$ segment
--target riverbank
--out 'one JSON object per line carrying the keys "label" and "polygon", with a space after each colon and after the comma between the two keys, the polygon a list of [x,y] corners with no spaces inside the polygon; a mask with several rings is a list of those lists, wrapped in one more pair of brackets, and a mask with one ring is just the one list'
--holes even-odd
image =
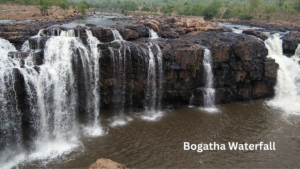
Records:
{"label": "riverbank", "polygon": [[48,11],[48,15],[44,16],[43,17],[38,6],[29,5],[9,4],[0,4],[0,19],[3,20],[17,20],[15,21],[22,20],[42,20],[40,19],[52,21],[58,20],[62,20],[66,19],[71,18],[71,17],[73,10],[70,8],[65,10],[60,8],[61,7],[54,6],[50,7]]}
{"label": "riverbank", "polygon": [[281,31],[300,31],[300,24],[299,20],[284,20],[286,21],[280,20],[251,20],[249,21],[240,21],[230,22],[233,23],[243,25],[247,25],[259,27],[265,28],[272,31],[272,30]]}

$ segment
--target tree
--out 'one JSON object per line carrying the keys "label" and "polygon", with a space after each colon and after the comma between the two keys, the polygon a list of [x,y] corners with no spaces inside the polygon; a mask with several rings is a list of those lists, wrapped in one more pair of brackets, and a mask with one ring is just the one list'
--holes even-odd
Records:
{"label": "tree", "polygon": [[130,0],[125,0],[127,1],[124,1],[121,7],[124,11],[125,10],[134,11],[138,9],[136,8],[138,8],[136,3],[134,1]]}
{"label": "tree", "polygon": [[205,18],[210,19],[214,18],[212,17],[217,17],[219,15],[219,11],[221,6],[222,5],[220,1],[215,0],[211,2],[204,11],[204,13],[203,13]]}
{"label": "tree", "polygon": [[168,4],[164,6],[160,9],[163,14],[166,15],[166,14],[171,15],[172,11],[173,12],[174,7],[175,6]]}
{"label": "tree", "polygon": [[223,18],[228,19],[233,17],[234,16],[232,8],[227,8],[224,14],[223,13]]}
{"label": "tree", "polygon": [[82,14],[85,14],[87,8],[88,9],[89,8],[89,4],[85,1],[81,1],[77,6],[77,10]]}
{"label": "tree", "polygon": [[283,6],[286,0],[278,0],[278,6],[281,7]]}
{"label": "tree", "polygon": [[300,0],[294,0],[294,9],[298,12],[300,12]]}
{"label": "tree", "polygon": [[42,16],[48,15],[48,10],[51,5],[51,2],[48,0],[39,0],[39,4],[38,5],[41,12]]}
{"label": "tree", "polygon": [[256,12],[258,8],[259,8],[262,3],[262,1],[260,0],[249,0],[250,5],[249,12],[252,13]]}

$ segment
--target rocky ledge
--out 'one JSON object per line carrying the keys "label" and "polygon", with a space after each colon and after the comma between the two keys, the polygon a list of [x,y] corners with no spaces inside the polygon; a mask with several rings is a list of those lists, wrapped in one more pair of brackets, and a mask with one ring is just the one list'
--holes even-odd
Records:
{"label": "rocky ledge", "polygon": [[[87,36],[86,29],[90,30],[95,37],[102,42],[98,47],[101,52],[101,57],[99,61],[100,67],[100,87],[101,95],[100,104],[102,108],[107,107],[114,107],[119,104],[128,105],[144,108],[147,100],[146,96],[147,90],[147,79],[149,68],[149,50],[151,50],[156,58],[156,63],[158,62],[157,58],[160,52],[162,57],[162,87],[158,92],[161,94],[163,105],[167,106],[176,102],[186,104],[191,103],[195,105],[203,105],[203,89],[205,86],[205,76],[203,64],[204,50],[208,48],[211,52],[213,63],[213,86],[216,91],[216,103],[225,103],[270,97],[274,96],[274,87],[276,80],[278,66],[275,61],[266,57],[268,53],[263,41],[268,37],[260,32],[251,30],[243,32],[245,34],[237,34],[233,33],[229,30],[201,19],[177,18],[163,19],[165,18],[154,18],[137,21],[135,24],[123,26],[119,25],[110,28],[103,28],[90,24],[85,27],[75,27],[75,35],[80,38],[83,43],[87,45]],[[43,63],[43,51],[45,43],[50,36],[57,35],[54,30],[66,30],[66,28],[60,27],[52,27],[43,31],[43,36],[36,38],[29,38],[29,45],[31,49],[37,49],[34,55],[34,61],[37,66]],[[283,49],[291,53],[295,51],[299,39],[298,32],[291,32],[283,37]],[[78,78],[78,86],[80,98],[84,98],[86,93],[84,90],[84,78]],[[153,40],[149,38],[149,29],[155,30],[161,38]],[[119,67],[119,73],[121,78],[118,79],[114,70],[117,62],[113,58],[118,59],[123,67]],[[113,29],[117,30],[125,41],[114,41]],[[76,76],[81,77],[84,68],[77,64]],[[77,104],[84,108],[88,108],[88,103],[84,102]],[[10,40],[17,45],[21,45],[21,42]],[[26,52],[17,56],[19,57],[26,57]],[[14,57],[17,55],[11,52],[9,57]],[[156,69],[155,73],[159,74],[159,70]],[[121,53],[123,57],[116,57],[120,55]],[[193,94],[194,99],[190,99]],[[158,81],[159,75],[155,80]]]}

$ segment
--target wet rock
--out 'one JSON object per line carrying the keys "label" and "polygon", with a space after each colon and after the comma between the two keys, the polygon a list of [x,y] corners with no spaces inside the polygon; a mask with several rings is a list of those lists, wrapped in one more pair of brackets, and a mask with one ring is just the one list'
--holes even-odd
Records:
{"label": "wet rock", "polygon": [[32,49],[44,49],[46,42],[48,39],[47,37],[38,37],[34,38],[31,38],[27,41],[29,41],[29,48]]}
{"label": "wet rock", "polygon": [[[120,42],[114,41],[114,36],[111,29],[93,26],[89,28],[95,37],[99,39],[101,43],[97,45],[101,55],[99,60],[100,68],[100,103],[101,108],[108,107],[116,107],[122,104],[126,106],[132,105],[138,107],[143,108],[145,103],[147,88],[147,82],[149,63],[149,45],[152,44],[151,50],[155,58],[155,63],[158,63],[158,51],[156,44],[160,47],[162,58],[163,69],[161,94],[164,102],[169,105],[171,101],[184,103],[188,103],[193,92],[195,96],[195,104],[200,105],[203,103],[203,89],[205,85],[206,76],[204,72],[203,59],[205,49],[209,49],[212,57],[214,78],[213,81],[213,86],[216,90],[216,103],[226,103],[236,101],[242,101],[267,97],[271,96],[274,92],[273,88],[276,81],[276,75],[278,67],[274,60],[266,58],[267,54],[267,50],[263,42],[255,37],[244,34],[237,34],[220,30],[217,25],[201,20],[186,20],[186,18],[172,18],[168,20],[158,17],[141,21],[137,25],[125,26],[119,25],[112,27],[120,32],[125,41]],[[34,52],[32,56],[37,72],[40,64],[43,64],[43,50],[48,36],[44,36],[37,38],[33,38],[29,42],[32,49],[42,49]],[[76,76],[77,86],[79,91],[79,98],[84,98],[88,91],[85,91],[83,70],[81,61],[79,55],[81,51],[76,51],[73,57],[78,58],[76,63],[73,64],[73,70]],[[86,46],[87,40],[86,28],[78,26],[75,29],[75,35],[79,37]],[[155,39],[149,39],[149,28],[154,30],[163,38]],[[28,53],[14,53],[12,52],[9,57],[14,57],[18,54],[21,59],[28,57]],[[81,110],[89,106],[86,103],[79,100],[78,109]],[[52,27],[42,32],[48,35],[57,29]],[[58,27],[60,31],[67,29]],[[205,31],[211,29],[214,31]]]}
{"label": "wet rock", "polygon": [[279,66],[278,65],[275,61],[274,59],[266,59],[264,63],[264,76],[270,78],[276,78],[277,74],[277,70]]}
{"label": "wet rock", "polygon": [[128,168],[124,165],[113,161],[109,159],[108,159],[103,158],[99,159],[94,163],[89,166],[88,169],[126,169]]}
{"label": "wet rock", "polygon": [[249,30],[244,30],[242,33],[249,35],[252,35],[257,37],[263,40],[269,39],[267,38],[269,37],[265,34],[256,30],[252,29],[247,29]]}
{"label": "wet rock", "polygon": [[137,31],[129,29],[125,29],[125,37],[124,38],[125,40],[136,39],[139,37],[139,33]]}
{"label": "wet rock", "polygon": [[114,37],[112,32],[111,29],[96,27],[95,27],[91,28],[91,29],[93,36],[94,36],[102,42],[105,43],[110,42],[114,40]]}
{"label": "wet rock", "polygon": [[283,35],[282,39],[283,43],[282,45],[283,47],[283,53],[287,54],[294,55],[295,51],[300,43],[300,33],[297,31],[292,31],[288,34]]}

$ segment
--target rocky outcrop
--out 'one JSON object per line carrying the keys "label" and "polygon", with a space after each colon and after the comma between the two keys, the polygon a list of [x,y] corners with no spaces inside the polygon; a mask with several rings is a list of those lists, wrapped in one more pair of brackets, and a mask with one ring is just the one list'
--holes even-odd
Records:
{"label": "rocky outcrop", "polygon": [[283,44],[283,53],[287,54],[288,55],[294,55],[295,51],[300,43],[300,33],[297,31],[293,31],[289,32],[289,33],[282,36]]}
{"label": "rocky outcrop", "polygon": [[[194,94],[193,104],[198,105],[203,105],[203,87],[205,87],[205,78],[203,64],[204,49],[209,49],[212,55],[214,80],[213,86],[216,90],[216,103],[224,103],[269,97],[273,96],[274,92],[273,88],[276,81],[276,74],[278,66],[273,59],[266,59],[267,51],[263,42],[254,36],[260,36],[265,39],[264,35],[254,31],[247,32],[255,37],[244,34],[237,34],[229,32],[224,32],[223,29],[213,29],[209,31],[200,31],[199,27],[214,27],[210,23],[200,20],[172,18],[163,23],[159,22],[155,19],[134,25],[120,26],[114,26],[112,29],[118,30],[125,41],[114,41],[114,36],[111,29],[94,26],[88,28],[79,26],[75,28],[75,36],[80,38],[83,43],[87,46],[87,38],[86,29],[90,29],[94,36],[102,42],[98,46],[101,56],[99,61],[100,67],[100,107],[134,106],[144,108],[145,104],[147,89],[147,80],[149,65],[150,49],[154,56],[156,64],[159,62],[157,58],[161,53],[163,66],[162,87],[160,91],[164,105],[177,102],[184,103],[189,103],[190,97]],[[67,28],[59,27],[52,27],[43,31],[41,36],[29,39],[29,47],[35,50],[30,55],[37,71],[39,71],[38,65],[43,64],[43,51],[45,44],[49,37],[58,35],[59,30],[64,30]],[[84,76],[80,62],[74,68],[78,83],[79,97],[85,98]],[[29,52],[10,52],[9,57],[21,60],[29,56]],[[156,30],[161,35],[169,38],[161,38],[153,40],[149,38],[149,28]],[[88,107],[84,99],[80,99],[78,109],[83,110]],[[192,29],[188,33],[186,29]],[[157,24],[157,28],[152,26]],[[155,73],[158,74],[158,68]]]}
{"label": "rocky outcrop", "polygon": [[242,33],[249,35],[252,35],[257,37],[263,40],[269,39],[268,38],[268,36],[262,32],[252,29],[247,29],[249,30],[244,30]]}
{"label": "rocky outcrop", "polygon": [[120,164],[109,159],[102,158],[100,159],[99,159],[94,163],[89,166],[88,169],[127,169],[127,167],[125,165],[121,164]]}
{"label": "rocky outcrop", "polygon": [[203,57],[203,52],[204,48],[210,49],[212,54],[213,59],[214,87],[216,90],[216,103],[225,103],[237,101],[255,99],[272,96],[274,94],[273,87],[275,84],[276,73],[278,65],[272,60],[266,58],[267,50],[264,46],[264,43],[256,38],[232,33],[216,32],[200,32],[198,33],[184,36],[179,39],[174,40],[168,45],[163,45],[162,48],[164,52],[164,68],[166,76],[165,95],[165,99],[178,99],[187,101],[194,91],[194,104],[199,105],[203,104],[203,94],[202,89],[205,85],[205,80],[202,63]]}
{"label": "rocky outcrop", "polygon": [[10,42],[14,44],[17,49],[20,49],[23,43],[39,32],[39,30],[48,28],[52,25],[59,24],[67,22],[69,22],[69,20],[59,21],[54,21],[40,20],[42,21],[36,20],[29,21],[31,20],[27,21],[23,21],[10,23],[4,23],[0,24],[0,37],[10,41]]}

